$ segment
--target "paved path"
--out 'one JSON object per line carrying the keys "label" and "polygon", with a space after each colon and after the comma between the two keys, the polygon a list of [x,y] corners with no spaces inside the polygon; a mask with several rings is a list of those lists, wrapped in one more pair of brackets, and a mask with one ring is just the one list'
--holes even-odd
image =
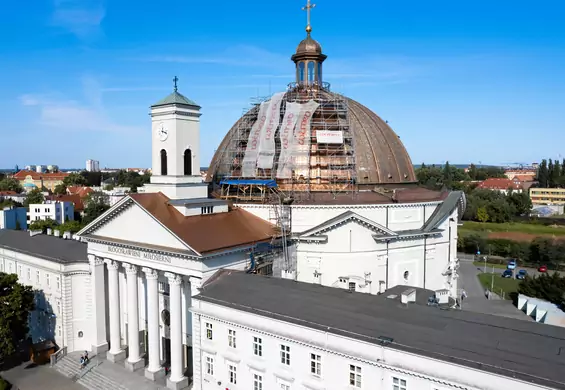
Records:
{"label": "paved path", "polygon": [[63,389],[68,390],[87,390],[86,388],[76,383],[69,378],[63,376],[48,366],[31,366],[29,362],[0,373],[5,379],[12,383],[15,389],[26,390],[59,390]]}
{"label": "paved path", "polygon": [[508,300],[503,300],[493,293],[493,299],[489,300],[485,298],[485,291],[479,281],[477,275],[482,272],[478,267],[473,265],[472,261],[466,261],[460,258],[459,277],[459,286],[466,291],[468,297],[464,300],[462,309],[477,312],[514,318],[526,320],[532,320],[526,314],[519,310]]}

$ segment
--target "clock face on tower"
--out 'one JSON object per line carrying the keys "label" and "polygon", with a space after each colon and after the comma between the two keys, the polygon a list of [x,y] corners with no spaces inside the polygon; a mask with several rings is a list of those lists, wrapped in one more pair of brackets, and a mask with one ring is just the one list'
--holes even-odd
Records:
{"label": "clock face on tower", "polygon": [[157,134],[161,142],[165,141],[168,137],[168,130],[164,125],[163,123],[160,123],[157,128]]}

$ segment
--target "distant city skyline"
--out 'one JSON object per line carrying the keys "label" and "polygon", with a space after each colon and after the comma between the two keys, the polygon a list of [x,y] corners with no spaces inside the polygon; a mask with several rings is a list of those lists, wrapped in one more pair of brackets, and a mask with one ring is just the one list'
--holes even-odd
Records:
{"label": "distant city skyline", "polygon": [[[191,17],[188,24],[186,15],[211,15],[209,3],[175,3],[173,7],[156,7],[150,2],[139,2],[134,10],[123,2],[107,2],[100,0],[40,0],[33,8],[17,1],[5,4],[0,31],[12,39],[2,42],[3,62],[0,96],[3,111],[2,142],[0,146],[0,167],[25,166],[31,161],[55,161],[61,167],[83,167],[85,158],[96,158],[105,167],[149,167],[151,163],[149,106],[172,91],[172,77],[179,76],[179,91],[202,106],[201,164],[207,165],[219,143],[253,98],[283,90],[293,80],[294,66],[289,58],[305,34],[304,0],[275,3],[251,0],[244,3],[220,1],[213,11],[213,17]],[[335,0],[320,0],[312,15],[313,37],[319,41],[328,57],[325,66],[325,78],[335,90],[361,102],[389,122],[404,143],[415,165],[442,157],[443,161],[500,165],[517,162],[529,163],[553,156],[559,159],[565,141],[565,27],[562,22],[565,4],[551,1],[551,7],[510,1],[461,3],[441,0],[432,4],[414,0],[400,3],[359,0],[350,8]]]}

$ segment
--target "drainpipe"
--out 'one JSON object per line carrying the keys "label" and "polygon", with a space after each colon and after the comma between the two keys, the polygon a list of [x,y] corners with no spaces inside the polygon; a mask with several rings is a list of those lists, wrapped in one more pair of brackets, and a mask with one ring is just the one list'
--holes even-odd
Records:
{"label": "drainpipe", "polygon": [[[386,240],[386,266],[385,285],[385,291],[388,290],[389,286],[389,244],[390,240]],[[387,214],[388,216],[388,212],[387,210]]]}
{"label": "drainpipe", "polygon": [[427,236],[424,236],[424,264],[423,285],[424,290],[426,287],[426,279],[427,261]]}

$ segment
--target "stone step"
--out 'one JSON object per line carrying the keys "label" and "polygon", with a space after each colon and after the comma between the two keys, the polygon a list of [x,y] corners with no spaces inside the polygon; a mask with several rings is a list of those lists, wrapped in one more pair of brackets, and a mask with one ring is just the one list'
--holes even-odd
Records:
{"label": "stone step", "polygon": [[97,367],[92,369],[76,382],[91,390],[105,390],[109,389],[116,390],[129,390],[123,386],[111,379],[101,374],[97,369]]}

